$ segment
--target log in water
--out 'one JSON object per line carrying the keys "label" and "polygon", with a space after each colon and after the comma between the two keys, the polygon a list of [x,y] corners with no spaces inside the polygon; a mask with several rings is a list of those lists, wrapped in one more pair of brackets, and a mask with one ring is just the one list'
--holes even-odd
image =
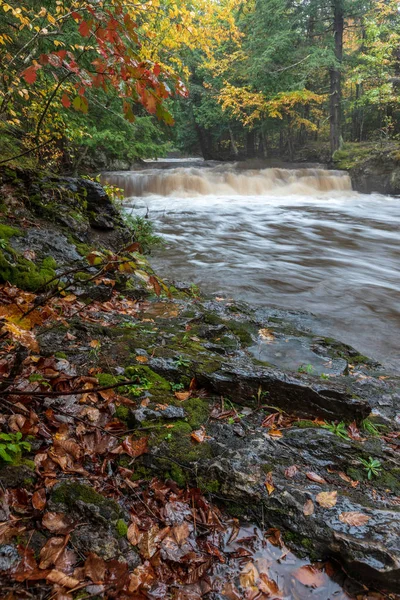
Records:
{"label": "log in water", "polygon": [[243,170],[231,165],[218,165],[210,168],[193,166],[180,167],[170,169],[148,168],[144,170],[108,174],[105,179],[125,189],[127,209],[143,216],[148,210],[157,230],[166,240],[167,248],[156,253],[152,262],[165,276],[199,284],[204,292],[244,300],[257,305],[275,305],[282,308],[306,310],[314,313],[318,319],[315,328],[322,334],[335,337],[354,346],[363,354],[368,355],[400,371],[400,347],[399,336],[400,314],[400,201],[396,198],[377,195],[363,195],[352,191],[350,179],[346,173],[321,169],[281,169]]}

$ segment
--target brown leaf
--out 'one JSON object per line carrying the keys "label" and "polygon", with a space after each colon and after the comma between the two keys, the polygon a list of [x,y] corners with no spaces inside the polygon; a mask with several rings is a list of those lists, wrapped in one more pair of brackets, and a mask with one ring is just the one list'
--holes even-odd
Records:
{"label": "brown leaf", "polygon": [[182,392],[175,392],[174,394],[177,399],[182,402],[182,401],[186,401],[190,396],[191,395],[191,391],[186,391]]}
{"label": "brown leaf", "polygon": [[64,537],[54,537],[49,539],[43,547],[40,552],[40,563],[39,565],[40,569],[46,569],[57,561],[65,547],[68,542],[69,536]]}
{"label": "brown leaf", "polygon": [[203,443],[205,441],[206,437],[206,431],[204,427],[202,426],[201,428],[191,433],[191,438],[197,442],[199,443]]}
{"label": "brown leaf", "polygon": [[143,556],[147,559],[151,558],[157,550],[157,545],[156,540],[159,530],[157,526],[153,525],[149,530],[142,535],[138,543],[139,549]]}
{"label": "brown leaf", "polygon": [[38,577],[39,570],[35,559],[33,550],[30,548],[26,548],[19,551],[22,555],[21,560],[13,574],[14,579],[19,582],[23,582],[29,580],[35,580],[39,578],[45,578],[45,573],[42,571],[43,575]]}
{"label": "brown leaf", "polygon": [[360,432],[355,421],[353,421],[348,427],[349,436],[353,439],[356,440],[360,440],[362,439],[360,433]]}
{"label": "brown leaf", "polygon": [[325,484],[327,483],[326,480],[321,477],[317,474],[313,472],[307,472],[306,475],[306,477],[312,481],[313,481],[320,484]]}
{"label": "brown leaf", "polygon": [[33,333],[29,331],[25,330],[18,326],[13,323],[8,322],[4,324],[4,325],[1,331],[10,333],[13,339],[18,342],[23,346],[27,348],[33,352],[39,352],[39,346]]}
{"label": "brown leaf", "polygon": [[60,571],[53,569],[47,574],[46,579],[51,582],[70,589],[77,587],[81,583],[80,580],[74,578],[65,574]]}
{"label": "brown leaf", "polygon": [[75,460],[79,460],[82,455],[82,450],[79,445],[75,442],[71,440],[62,440],[56,438],[54,441],[54,450],[57,455],[63,455],[66,453],[73,457]]}
{"label": "brown leaf", "polygon": [[298,471],[298,467],[296,465],[292,465],[285,470],[285,476],[288,478],[292,478],[296,475]]}
{"label": "brown leaf", "polygon": [[299,568],[293,574],[296,579],[304,585],[308,587],[315,588],[321,587],[326,581],[326,577],[323,572],[311,565],[307,565]]}
{"label": "brown leaf", "polygon": [[178,545],[180,546],[181,545],[186,541],[188,537],[190,532],[188,523],[185,520],[182,524],[174,526],[172,529],[172,532]]}
{"label": "brown leaf", "polygon": [[351,483],[352,481],[352,479],[345,473],[339,470],[338,475],[340,478],[348,483]]}
{"label": "brown leaf", "polygon": [[337,491],[333,491],[329,492],[323,492],[319,493],[316,497],[316,502],[317,500],[318,504],[324,508],[331,508],[335,506],[337,502]]}
{"label": "brown leaf", "polygon": [[46,490],[45,488],[41,488],[33,493],[32,498],[32,504],[35,509],[40,510],[40,511],[44,509],[46,505]]}
{"label": "brown leaf", "polygon": [[259,573],[253,562],[248,562],[244,567],[241,572],[239,577],[240,581],[240,585],[245,589],[252,588],[256,587],[256,582],[259,577]]}
{"label": "brown leaf", "polygon": [[358,527],[365,525],[369,521],[371,517],[367,515],[361,513],[355,512],[344,512],[339,515],[340,521],[351,526]]}
{"label": "brown leaf", "polygon": [[270,472],[266,474],[265,486],[267,490],[269,495],[271,495],[275,489],[272,478],[272,472]]}
{"label": "brown leaf", "polygon": [[313,514],[314,512],[314,505],[311,499],[307,499],[303,507],[303,513],[305,516],[309,516]]}
{"label": "brown leaf", "polygon": [[278,594],[281,595],[281,592],[278,585],[274,580],[270,579],[266,573],[260,573],[260,583],[258,584],[259,590],[268,596],[272,596],[276,599]]}
{"label": "brown leaf", "polygon": [[147,560],[143,565],[136,567],[132,574],[131,573],[128,591],[132,593],[138,590],[142,586],[150,587],[150,585],[154,582],[155,578],[155,574],[152,567]]}
{"label": "brown leaf", "polygon": [[140,535],[141,535],[138,527],[136,523],[131,523],[131,524],[128,529],[127,534],[127,538],[130,543],[135,546],[139,543]]}
{"label": "brown leaf", "polygon": [[104,560],[100,557],[93,553],[91,553],[87,556],[84,567],[85,576],[90,578],[95,584],[99,584],[103,583],[105,575],[106,565]]}

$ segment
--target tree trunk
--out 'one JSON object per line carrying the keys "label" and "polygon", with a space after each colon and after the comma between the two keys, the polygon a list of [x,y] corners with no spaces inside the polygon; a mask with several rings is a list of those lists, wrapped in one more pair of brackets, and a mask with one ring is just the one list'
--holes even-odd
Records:
{"label": "tree trunk", "polygon": [[344,13],[343,0],[333,0],[334,20],[334,42],[335,64],[331,66],[330,71],[330,136],[331,154],[333,155],[335,151],[339,149],[341,138],[341,65],[343,58],[343,43],[344,21]]}

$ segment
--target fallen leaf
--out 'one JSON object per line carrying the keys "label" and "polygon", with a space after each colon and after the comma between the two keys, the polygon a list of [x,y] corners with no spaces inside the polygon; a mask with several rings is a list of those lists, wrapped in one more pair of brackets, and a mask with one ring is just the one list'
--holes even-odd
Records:
{"label": "fallen leaf", "polygon": [[299,568],[293,574],[296,579],[304,585],[308,587],[316,588],[320,587],[326,583],[326,577],[324,573],[311,565],[307,565]]}
{"label": "fallen leaf", "polygon": [[40,511],[44,509],[46,504],[46,490],[45,488],[41,488],[33,493],[32,498],[32,504],[35,509],[40,510]]}
{"label": "fallen leaf", "polygon": [[68,516],[62,513],[48,512],[44,514],[42,521],[43,526],[53,533],[60,534],[65,534],[70,532],[73,528],[73,523],[72,519]]}
{"label": "fallen leaf", "polygon": [[205,441],[206,437],[206,431],[204,427],[201,427],[201,428],[191,433],[191,438],[197,442],[199,443],[203,443]]}
{"label": "fallen leaf", "polygon": [[351,483],[352,481],[352,479],[345,473],[341,471],[337,473],[340,478],[348,483]]}
{"label": "fallen leaf", "polygon": [[268,435],[272,436],[273,437],[281,437],[283,436],[282,431],[274,428],[272,428],[268,431]]}
{"label": "fallen leaf", "polygon": [[39,345],[33,333],[29,331],[23,329],[19,327],[13,323],[5,323],[1,331],[10,333],[13,339],[18,342],[25,347],[33,352],[39,352]]}
{"label": "fallen leaf", "polygon": [[285,476],[288,478],[293,478],[298,472],[298,468],[296,465],[292,465],[285,470]]}
{"label": "fallen leaf", "polygon": [[316,497],[316,502],[317,500],[318,504],[324,508],[331,508],[335,506],[337,502],[337,491],[333,491],[329,492],[323,492],[319,493]]}
{"label": "fallen leaf", "polygon": [[327,483],[326,480],[321,477],[317,474],[313,472],[307,472],[306,475],[306,477],[312,481],[313,481],[320,484],[325,484]]}
{"label": "fallen leaf", "polygon": [[64,537],[54,537],[49,539],[43,547],[40,552],[40,563],[39,565],[40,569],[47,569],[51,565],[55,563],[61,554],[65,547],[68,542],[69,536]]}
{"label": "fallen leaf", "polygon": [[272,331],[273,330],[271,330],[267,328],[261,328],[263,329],[259,329],[258,333],[261,339],[266,342],[270,342],[274,341],[275,337]]}
{"label": "fallen leaf", "polygon": [[127,538],[130,543],[135,546],[138,544],[140,537],[140,531],[137,524],[136,523],[132,523],[129,527],[127,533]]}
{"label": "fallen leaf", "polygon": [[303,513],[305,516],[309,516],[313,514],[314,512],[314,505],[311,499],[308,499],[305,503],[303,507]]}
{"label": "fallen leaf", "polygon": [[46,579],[51,582],[70,589],[77,587],[81,583],[80,580],[74,578],[65,574],[60,571],[53,569],[47,574]]}
{"label": "fallen leaf", "polygon": [[30,261],[34,261],[36,259],[36,255],[34,251],[28,249],[23,252],[23,254],[24,258]]}
{"label": "fallen leaf", "polygon": [[272,472],[268,472],[266,477],[265,484],[266,489],[267,489],[269,495],[271,495],[275,489],[272,478]]}
{"label": "fallen leaf", "polygon": [[365,525],[369,521],[371,517],[367,515],[361,513],[355,512],[344,512],[339,515],[340,521],[351,526],[358,527]]}
{"label": "fallen leaf", "polygon": [[266,573],[260,573],[258,586],[259,590],[268,596],[272,596],[276,599],[278,594],[281,595],[281,592],[278,585],[274,580],[270,579]]}
{"label": "fallen leaf", "polygon": [[157,525],[153,525],[149,530],[142,535],[138,545],[140,551],[146,559],[150,559],[154,555],[157,550],[157,545],[156,540],[159,530]]}
{"label": "fallen leaf", "polygon": [[251,588],[256,588],[256,582],[259,577],[259,572],[255,566],[252,562],[248,562],[244,567],[239,576],[241,586],[246,589]]}
{"label": "fallen leaf", "polygon": [[189,526],[186,520],[181,524],[177,525],[172,528],[172,532],[178,545],[180,546],[181,545],[186,541],[190,533]]}
{"label": "fallen leaf", "polygon": [[84,567],[85,576],[90,578],[94,584],[99,584],[103,583],[105,575],[106,567],[105,561],[100,557],[94,553],[89,553],[86,559]]}
{"label": "fallen leaf", "polygon": [[182,401],[186,401],[190,396],[191,395],[191,391],[186,391],[182,392],[175,392],[174,394],[177,399],[182,402]]}
{"label": "fallen leaf", "polygon": [[149,359],[145,356],[141,355],[137,355],[139,356],[136,356],[136,361],[142,363],[147,363]]}

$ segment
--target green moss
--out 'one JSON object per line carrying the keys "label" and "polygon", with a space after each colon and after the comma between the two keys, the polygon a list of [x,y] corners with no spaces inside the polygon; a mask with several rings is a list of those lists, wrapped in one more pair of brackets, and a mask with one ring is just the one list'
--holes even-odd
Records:
{"label": "green moss", "polygon": [[235,518],[241,518],[245,516],[246,515],[246,511],[244,507],[242,505],[234,503],[228,502],[224,508],[225,508],[226,512]]}
{"label": "green moss", "polygon": [[111,386],[124,381],[125,379],[124,377],[120,376],[115,376],[111,374],[107,373],[100,373],[96,376],[100,387]]}
{"label": "green moss", "polygon": [[126,537],[128,530],[128,526],[124,520],[123,519],[119,519],[116,524],[116,528],[117,532],[120,537]]}
{"label": "green moss", "polygon": [[386,489],[386,488],[397,495],[400,494],[400,469],[393,469],[392,471],[388,471],[382,470],[380,477],[373,483],[378,487]]}
{"label": "green moss", "polygon": [[314,428],[319,427],[318,424],[314,423],[313,421],[307,420],[300,420],[296,422],[295,421],[294,427],[301,428],[301,429],[308,428]]}
{"label": "green moss", "polygon": [[0,239],[7,241],[12,237],[14,236],[18,236],[22,235],[21,231],[19,229],[2,224],[0,224]]}
{"label": "green moss", "polygon": [[230,329],[231,332],[235,334],[244,345],[249,346],[253,344],[253,338],[251,332],[255,329],[252,325],[247,322],[243,322],[237,321],[231,320],[233,321],[225,321],[226,326]]}
{"label": "green moss", "polygon": [[41,265],[37,265],[31,261],[29,261],[14,251],[10,250],[8,257],[3,251],[0,251],[0,282],[9,282],[22,289],[34,291],[44,286],[49,282],[54,279],[56,275],[55,270],[57,266],[56,262],[52,257],[48,257],[43,260]]}
{"label": "green moss", "polygon": [[68,358],[66,353],[64,352],[56,352],[54,356],[59,359],[66,359]]}
{"label": "green moss", "polygon": [[88,273],[81,271],[78,272],[74,274],[74,280],[78,282],[85,282],[92,278],[91,277],[93,276]]}
{"label": "green moss", "polygon": [[170,478],[172,479],[181,487],[185,487],[187,483],[187,476],[184,471],[183,468],[178,465],[174,464],[172,464],[168,473],[166,473],[166,476],[170,475],[169,479]]}
{"label": "green moss", "polygon": [[198,398],[191,398],[182,403],[181,403],[184,409],[188,414],[187,421],[193,429],[197,429],[206,422],[209,416],[210,410],[208,401],[204,399]]}
{"label": "green moss", "polygon": [[51,497],[52,502],[66,505],[70,510],[73,509],[77,502],[81,501],[87,504],[93,504],[107,510],[107,514],[109,514],[111,518],[117,518],[121,511],[117,503],[113,500],[105,497],[98,493],[90,486],[76,482],[63,482],[53,490]]}
{"label": "green moss", "polygon": [[130,414],[130,411],[128,407],[123,405],[121,405],[116,408],[115,415],[118,419],[124,422],[128,422]]}
{"label": "green moss", "polygon": [[151,480],[154,475],[154,474],[151,469],[148,468],[142,465],[139,465],[134,468],[134,473],[132,477],[131,478],[132,481],[137,481],[141,480],[146,481]]}
{"label": "green moss", "polygon": [[[187,464],[198,461],[203,458],[210,458],[212,454],[211,448],[207,442],[202,443],[198,443],[191,439],[192,426],[187,421],[176,421],[171,429],[166,429],[162,424],[151,432],[149,443],[150,448],[159,448],[161,444],[164,444],[166,449],[166,456],[183,464]],[[168,470],[171,465],[167,465]]]}
{"label": "green moss", "polygon": [[82,256],[85,257],[92,251],[92,248],[88,245],[84,243],[78,242],[75,241],[74,244],[78,253]]}
{"label": "green moss", "polygon": [[362,470],[354,467],[351,467],[347,468],[346,473],[352,480],[357,481],[364,481],[366,478],[366,473]]}
{"label": "green moss", "polygon": [[349,362],[353,364],[360,364],[369,363],[370,361],[371,360],[367,357],[363,355],[358,355],[350,357],[349,358]]}
{"label": "green moss", "polygon": [[198,479],[197,483],[199,488],[203,491],[204,494],[206,492],[211,493],[215,493],[219,492],[221,486],[218,480],[208,480],[204,478],[198,478]]}

